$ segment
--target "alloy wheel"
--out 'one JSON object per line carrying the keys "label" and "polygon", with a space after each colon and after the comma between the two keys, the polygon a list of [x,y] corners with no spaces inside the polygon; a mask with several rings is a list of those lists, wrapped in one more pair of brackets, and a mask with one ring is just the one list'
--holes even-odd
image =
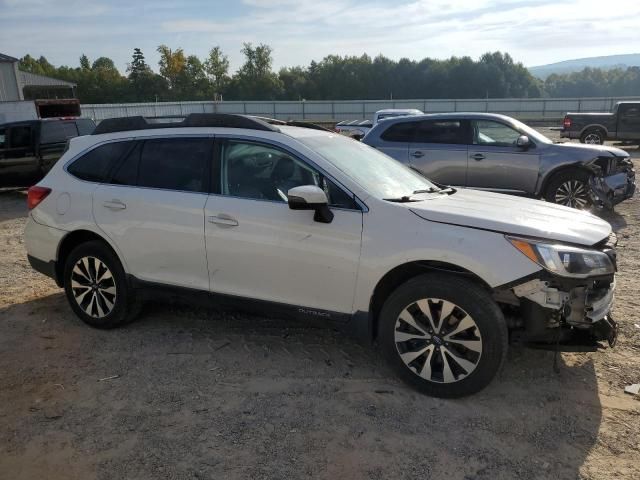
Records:
{"label": "alloy wheel", "polygon": [[602,143],[601,139],[599,135],[595,133],[590,133],[585,136],[584,141],[585,144],[600,144]]}
{"label": "alloy wheel", "polygon": [[581,209],[586,207],[589,205],[590,201],[588,190],[586,185],[582,181],[576,180],[568,180],[560,185],[555,192],[555,203],[573,208],[577,208]]}
{"label": "alloy wheel", "polygon": [[117,291],[115,280],[111,272],[104,262],[97,258],[88,256],[79,259],[74,266],[71,275],[71,287],[74,298],[80,308],[88,315],[95,318],[102,318],[110,314],[115,306]]}
{"label": "alloy wheel", "polygon": [[426,380],[437,383],[452,383],[457,382],[468,376],[476,369],[482,355],[482,338],[478,326],[471,316],[456,304],[442,299],[426,298],[415,302],[406,307],[397,318],[394,331],[396,348],[400,357],[407,367],[420,377]]}

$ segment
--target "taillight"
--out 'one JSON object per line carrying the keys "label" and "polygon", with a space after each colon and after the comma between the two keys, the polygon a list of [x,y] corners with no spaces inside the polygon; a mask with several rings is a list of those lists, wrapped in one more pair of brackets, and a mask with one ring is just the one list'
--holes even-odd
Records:
{"label": "taillight", "polygon": [[571,126],[572,122],[570,117],[566,116],[565,115],[563,122],[563,128],[565,129],[569,129]]}
{"label": "taillight", "polygon": [[51,189],[49,188],[37,186],[33,186],[28,189],[27,202],[28,209],[31,210],[35,208],[38,205],[51,193]]}

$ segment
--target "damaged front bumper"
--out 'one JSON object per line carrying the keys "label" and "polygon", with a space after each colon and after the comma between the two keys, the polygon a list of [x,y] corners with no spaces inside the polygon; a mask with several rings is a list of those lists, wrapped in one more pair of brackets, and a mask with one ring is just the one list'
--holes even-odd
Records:
{"label": "damaged front bumper", "polygon": [[596,164],[592,165],[593,169],[593,174],[589,181],[590,191],[594,205],[604,208],[610,209],[617,204],[632,197],[636,191],[635,176],[635,171],[630,159],[626,158],[615,165],[608,168],[609,174],[604,174],[605,169]]}
{"label": "damaged front bumper", "polygon": [[554,279],[533,279],[513,287],[512,292],[520,300],[523,326],[522,338],[527,343],[539,346],[546,344],[561,350],[595,350],[600,346],[599,342],[606,342],[613,348],[617,338],[617,325],[611,314],[615,293],[615,279],[611,278],[592,279],[587,281],[573,282],[563,279],[559,282]]}
{"label": "damaged front bumper", "polygon": [[494,298],[503,308],[509,327],[512,341],[540,348],[568,351],[593,351],[602,346],[600,342],[607,342],[611,348],[616,344],[618,328],[611,314],[616,289],[615,272],[617,270],[616,235],[612,233],[608,237],[592,247],[607,256],[613,266],[611,273],[583,278],[560,276],[549,271],[542,270],[533,275],[500,287],[494,291]]}

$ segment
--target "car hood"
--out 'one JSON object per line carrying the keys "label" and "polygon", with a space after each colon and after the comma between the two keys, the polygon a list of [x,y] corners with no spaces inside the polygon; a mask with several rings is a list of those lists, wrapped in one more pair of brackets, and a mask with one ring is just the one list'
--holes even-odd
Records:
{"label": "car hood", "polygon": [[504,233],[590,246],[595,244],[608,237],[612,231],[610,224],[590,213],[546,202],[500,194],[467,189],[459,189],[451,195],[439,194],[431,194],[423,201],[402,204],[409,208],[413,213],[426,220],[500,232]]}
{"label": "car hood", "polygon": [[589,152],[592,152],[592,157],[603,156],[628,157],[630,155],[625,151],[618,148],[600,145],[586,144],[582,144],[567,142],[565,143],[559,143],[554,145],[560,148],[573,151],[585,155]]}

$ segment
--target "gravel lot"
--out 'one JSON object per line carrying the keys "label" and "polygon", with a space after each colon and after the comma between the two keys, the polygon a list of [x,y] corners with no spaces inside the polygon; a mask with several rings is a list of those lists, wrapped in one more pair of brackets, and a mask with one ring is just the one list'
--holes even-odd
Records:
{"label": "gravel lot", "polygon": [[[621,326],[619,346],[596,353],[562,354],[560,374],[552,372],[552,353],[512,348],[504,370],[488,389],[470,398],[448,401],[421,396],[395,379],[372,347],[364,346],[332,330],[312,327],[296,322],[204,310],[177,305],[148,305],[139,321],[116,331],[97,331],[86,326],[73,316],[56,284],[28,268],[22,237],[26,213],[24,192],[0,192],[0,479],[89,479],[328,478],[449,478],[453,479],[640,478],[640,398],[622,393],[626,385],[640,382],[640,306],[640,196],[617,207],[607,218],[619,233],[620,270],[615,315]],[[633,150],[640,169],[640,150]]]}

